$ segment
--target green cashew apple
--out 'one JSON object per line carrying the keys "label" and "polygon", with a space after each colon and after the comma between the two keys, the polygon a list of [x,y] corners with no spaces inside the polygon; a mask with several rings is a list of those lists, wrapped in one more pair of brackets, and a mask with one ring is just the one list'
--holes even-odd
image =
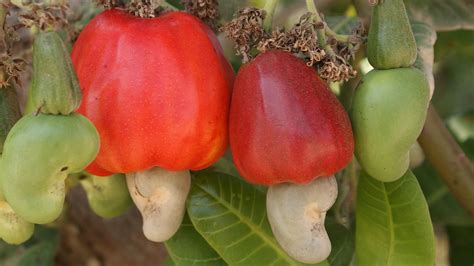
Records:
{"label": "green cashew apple", "polygon": [[415,68],[401,68],[386,70],[373,70],[364,77],[355,94],[351,113],[351,117],[355,140],[355,154],[363,169],[371,176],[381,181],[388,182],[396,180],[406,172],[409,166],[409,152],[422,130],[426,116],[429,100],[429,85],[423,73]]}
{"label": "green cashew apple", "polygon": [[98,215],[105,218],[111,218],[120,215],[129,209],[134,204],[130,196],[128,189],[125,175],[121,174],[115,174],[113,175],[104,177],[102,176],[87,175],[86,178],[79,180],[86,192],[89,204],[92,210]]}
{"label": "green cashew apple", "polygon": [[373,7],[372,17],[368,37],[368,59],[371,65],[378,69],[387,69],[405,67],[409,67],[415,62],[417,55],[417,48],[415,40],[404,5],[403,0],[385,0]]}
{"label": "green cashew apple", "polygon": [[[51,114],[61,114],[66,115],[72,112],[78,108],[81,102],[81,92],[77,78],[66,46],[59,35],[55,32],[40,32],[36,37],[33,48],[33,77],[31,83],[31,98],[28,99],[33,106],[34,110],[41,109],[41,112]],[[32,109],[30,105],[27,109]]]}
{"label": "green cashew apple", "polygon": [[40,114],[36,115],[32,114],[27,115],[18,121],[9,133],[5,142],[3,156],[0,162],[0,182],[5,198],[15,212],[21,217],[30,223],[44,224],[54,221],[61,213],[65,197],[65,180],[68,174],[78,172],[88,165],[96,156],[99,146],[99,137],[95,128],[88,119],[78,114],[73,113],[67,116]]}

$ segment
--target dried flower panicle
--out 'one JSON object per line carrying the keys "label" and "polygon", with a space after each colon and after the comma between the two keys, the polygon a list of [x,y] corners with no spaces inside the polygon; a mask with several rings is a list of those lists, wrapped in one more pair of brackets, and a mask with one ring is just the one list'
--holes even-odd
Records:
{"label": "dried flower panicle", "polygon": [[52,27],[62,27],[68,24],[66,13],[69,7],[67,4],[60,4],[63,2],[53,5],[49,5],[39,2],[24,2],[21,9],[8,1],[4,1],[0,4],[7,10],[8,19],[0,31],[0,70],[1,74],[0,81],[0,87],[6,86],[13,81],[20,86],[20,77],[22,72],[25,68],[26,62],[23,58],[28,56],[31,51],[22,49],[18,42],[22,41],[17,31],[22,28],[35,26],[43,30]]}
{"label": "dried flower panicle", "polygon": [[250,51],[254,48],[261,52],[274,49],[288,51],[305,60],[308,66],[312,66],[316,68],[321,78],[327,81],[345,81],[356,76],[357,72],[353,68],[348,62],[354,58],[355,51],[359,49],[362,39],[361,37],[364,33],[362,26],[356,29],[346,42],[339,41],[329,36],[326,41],[324,47],[322,47],[317,32],[325,28],[324,22],[315,22],[313,15],[309,13],[304,14],[296,25],[286,31],[280,27],[275,28],[271,33],[266,33],[263,29],[262,24],[264,17],[262,10],[248,8],[239,12],[237,17],[223,28],[229,37],[233,39],[236,43],[237,54],[242,54],[244,63],[251,59]]}
{"label": "dried flower panicle", "polygon": [[218,9],[218,0],[182,0],[181,2],[184,7],[186,11],[192,14],[200,19],[209,26],[214,29],[218,29],[218,20],[220,17]]}
{"label": "dried flower panicle", "polygon": [[129,12],[130,13],[136,16],[144,18],[152,18],[156,16],[156,12],[157,10],[160,6],[160,0],[131,0],[126,6],[126,8]]}
{"label": "dried flower panicle", "polygon": [[342,58],[338,56],[333,58],[327,57],[319,63],[316,66],[319,74],[321,78],[327,81],[333,81],[335,82],[349,79],[355,77],[357,73],[349,63]]}
{"label": "dried flower panicle", "polygon": [[302,55],[305,59],[309,59],[308,66],[311,66],[315,63],[321,61],[326,54],[324,50],[319,47],[318,41],[315,29],[316,25],[312,18],[311,14],[307,13],[301,17],[299,22],[294,26],[290,30],[286,31],[282,28],[276,28],[270,35],[263,39],[258,43],[257,48],[259,51],[264,52],[267,50],[275,49],[287,51],[295,54]]}
{"label": "dried flower panicle", "polygon": [[3,75],[0,79],[0,88],[7,87],[11,80],[12,80],[18,84],[20,84],[20,76],[22,71],[23,71],[26,64],[25,60],[21,58],[13,57],[10,52],[8,52],[0,56],[0,69],[7,75]]}
{"label": "dried flower panicle", "polygon": [[49,27],[60,27],[68,24],[66,16],[66,12],[69,7],[67,4],[61,5],[52,5],[50,6],[42,4],[32,3],[28,5],[28,9],[23,9],[21,14],[18,17],[20,24],[17,28],[20,27],[29,27],[36,26],[41,29],[45,29]]}
{"label": "dried flower panicle", "polygon": [[236,49],[238,55],[242,55],[244,63],[249,61],[252,57],[250,53],[251,49],[256,46],[265,35],[265,32],[263,28],[263,21],[265,17],[265,11],[255,8],[251,8],[247,7],[237,12],[236,17],[230,22],[224,26],[221,30],[225,32],[228,37],[234,40]]}
{"label": "dried flower panicle", "polygon": [[98,3],[97,4],[101,5],[106,9],[111,9],[117,6],[117,4],[116,0],[96,0],[94,1]]}

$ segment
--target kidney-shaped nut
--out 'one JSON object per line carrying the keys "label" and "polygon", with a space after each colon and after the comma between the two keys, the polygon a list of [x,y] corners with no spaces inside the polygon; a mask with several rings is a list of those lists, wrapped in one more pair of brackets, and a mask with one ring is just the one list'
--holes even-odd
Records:
{"label": "kidney-shaped nut", "polygon": [[308,263],[318,263],[326,259],[329,255],[331,251],[331,244],[324,226],[326,213],[334,203],[337,197],[337,183],[333,175],[329,177],[320,177],[308,184],[304,185],[285,183],[271,186],[267,193],[267,214],[273,233],[281,247],[286,251],[288,255],[301,262]]}
{"label": "kidney-shaped nut", "polygon": [[146,171],[127,174],[127,183],[130,194],[135,204],[141,213],[143,218],[143,231],[146,238],[152,241],[159,242],[164,242],[173,236],[180,227],[185,211],[185,204],[187,196],[190,190],[191,178],[189,171],[169,171],[156,167]]}

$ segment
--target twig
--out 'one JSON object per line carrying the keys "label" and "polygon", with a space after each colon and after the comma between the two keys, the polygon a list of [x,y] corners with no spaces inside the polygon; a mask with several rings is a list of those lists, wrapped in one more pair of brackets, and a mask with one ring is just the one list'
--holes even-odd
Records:
{"label": "twig", "polygon": [[437,113],[434,107],[430,105],[428,112],[427,119],[423,130],[419,138],[419,141],[427,158],[432,164],[443,180],[446,184],[448,188],[460,204],[468,213],[474,219],[474,167],[450,133]]}

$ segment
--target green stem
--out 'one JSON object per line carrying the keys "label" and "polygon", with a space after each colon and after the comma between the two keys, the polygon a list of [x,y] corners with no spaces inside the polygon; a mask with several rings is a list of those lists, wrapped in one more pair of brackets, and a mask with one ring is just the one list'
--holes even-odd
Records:
{"label": "green stem", "polygon": [[316,32],[318,40],[319,45],[331,56],[335,58],[336,54],[332,48],[327,44],[326,32],[325,27],[326,29],[326,26],[319,13],[315,5],[314,0],[306,0],[306,5],[309,12],[313,14],[313,18],[316,23],[319,24],[323,24],[324,26],[323,28],[319,29],[316,30]]}
{"label": "green stem", "polygon": [[330,36],[337,40],[339,42],[343,42],[345,43],[349,41],[349,35],[345,35],[336,33],[336,32],[331,29],[325,24],[325,31],[326,35]]}
{"label": "green stem", "polygon": [[427,159],[430,161],[445,183],[450,191],[454,196],[463,208],[467,211],[470,216],[474,218],[474,167],[452,136],[437,113],[434,107],[430,105],[425,125],[423,130],[419,138],[419,142],[422,147]]}
{"label": "green stem", "polygon": [[277,3],[280,1],[278,0],[266,0],[264,8],[263,8],[266,12],[266,16],[263,22],[264,29],[268,32],[271,31],[273,18]]}
{"label": "green stem", "polygon": [[333,30],[334,32],[338,32],[343,29],[344,25],[345,26],[351,21],[352,17],[347,17],[345,18],[337,24],[334,26]]}

